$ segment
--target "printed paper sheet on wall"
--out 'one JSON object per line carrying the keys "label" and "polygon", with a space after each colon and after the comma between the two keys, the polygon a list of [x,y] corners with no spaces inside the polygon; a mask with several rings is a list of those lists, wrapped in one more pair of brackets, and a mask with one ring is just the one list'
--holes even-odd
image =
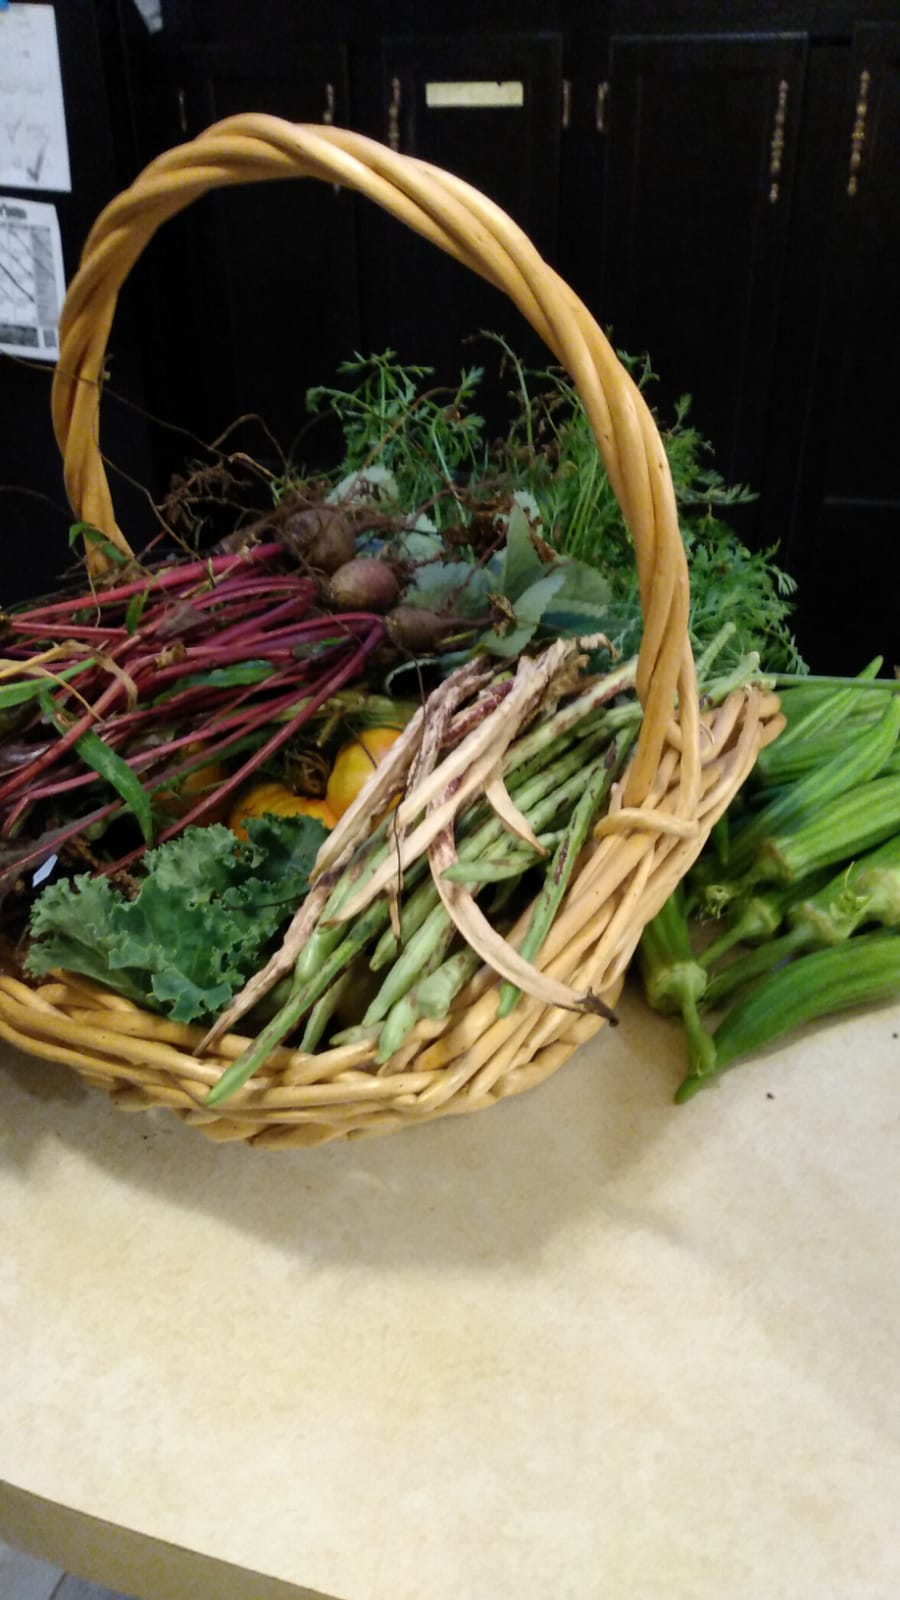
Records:
{"label": "printed paper sheet on wall", "polygon": [[53,5],[13,2],[0,10],[0,186],[66,193],[72,190],[55,11]]}
{"label": "printed paper sheet on wall", "polygon": [[65,283],[59,224],[55,207],[45,202],[35,202],[9,196],[0,196],[0,351],[24,357],[55,361],[58,348],[58,318],[65,291]]}

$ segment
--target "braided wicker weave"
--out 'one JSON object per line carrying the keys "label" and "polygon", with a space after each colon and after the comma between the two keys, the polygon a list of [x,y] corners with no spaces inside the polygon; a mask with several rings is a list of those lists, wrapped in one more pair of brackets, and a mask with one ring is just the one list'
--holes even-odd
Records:
{"label": "braided wicker weave", "polygon": [[[61,318],[60,358],[53,394],[53,418],[73,510],[125,551],[130,548],[117,525],[98,442],[100,392],[106,347],[120,286],[157,227],[201,195],[218,186],[294,176],[314,177],[357,190],[507,293],[575,381],[634,542],[644,623],[636,686],[644,711],[639,742],[604,823],[586,849],[537,963],[549,975],[615,1002],[641,931],[685,873],[779,723],[777,699],[751,687],[701,714],[688,635],[688,575],[666,457],[650,410],[585,307],[503,211],[477,191],[447,173],[342,129],[289,124],[268,116],[247,114],[229,119],[157,159],[103,212],[90,233]],[[220,1112],[203,1106],[204,1095],[249,1041],[233,1033],[204,1054],[196,1052],[203,1030],[161,1019],[79,977],[64,973],[34,989],[10,976],[0,976],[0,1034],[27,1052],[68,1063],[127,1110],[165,1105],[213,1138],[287,1147],[388,1131],[451,1113],[471,1112],[542,1081],[603,1024],[601,1016],[550,1007],[526,995],[508,1016],[497,1020],[497,975],[483,967],[461,992],[443,1022],[421,1021],[402,1050],[376,1069],[373,1044],[364,1042],[309,1054],[281,1046]]]}

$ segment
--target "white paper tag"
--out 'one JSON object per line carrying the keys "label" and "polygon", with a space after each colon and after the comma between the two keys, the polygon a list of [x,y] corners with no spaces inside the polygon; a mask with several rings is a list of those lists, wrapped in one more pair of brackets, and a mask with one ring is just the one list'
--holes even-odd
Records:
{"label": "white paper tag", "polygon": [[72,191],[55,11],[52,5],[30,3],[13,3],[0,10],[0,186],[58,192]]}
{"label": "white paper tag", "polygon": [[59,224],[54,205],[0,195],[0,350],[14,355],[55,362],[58,354],[58,319],[65,293],[65,280]]}

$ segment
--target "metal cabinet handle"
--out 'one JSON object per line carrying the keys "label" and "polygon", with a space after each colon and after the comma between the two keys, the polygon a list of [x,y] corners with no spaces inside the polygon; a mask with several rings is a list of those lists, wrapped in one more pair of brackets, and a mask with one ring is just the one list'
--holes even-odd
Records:
{"label": "metal cabinet handle", "polygon": [[395,77],[391,79],[390,98],[388,109],[388,144],[393,151],[400,152],[400,115],[402,102],[401,83],[399,78]]}
{"label": "metal cabinet handle", "polygon": [[780,180],[783,162],[785,143],[785,127],[787,115],[787,106],[789,91],[789,83],[785,78],[779,82],[776,107],[770,144],[770,154],[769,169],[770,185],[768,198],[771,204],[777,204],[780,193]]}
{"label": "metal cabinet handle", "polygon": [[858,180],[866,138],[869,103],[869,94],[872,76],[868,69],[863,69],[859,75],[854,123],[851,133],[847,193],[849,197],[854,198],[858,191]]}

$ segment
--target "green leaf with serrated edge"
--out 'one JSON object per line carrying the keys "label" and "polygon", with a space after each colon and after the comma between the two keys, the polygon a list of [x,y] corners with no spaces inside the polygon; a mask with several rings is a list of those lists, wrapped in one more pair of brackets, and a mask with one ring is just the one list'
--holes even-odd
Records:
{"label": "green leaf with serrated edge", "polygon": [[32,910],[28,971],[38,976],[58,966],[78,972],[180,1022],[195,1022],[217,1014],[259,966],[267,947],[307,892],[309,873],[326,831],[317,819],[302,816],[253,818],[249,823],[250,842],[240,846],[226,827],[192,828],[144,856],[146,872],[136,898],[128,900],[104,878],[82,877],[49,885],[37,899]]}
{"label": "green leaf with serrated edge", "polygon": [[487,609],[489,597],[494,588],[491,577],[471,562],[432,562],[417,571],[415,582],[406,590],[405,604],[439,612],[448,611],[467,617],[483,614]]}

